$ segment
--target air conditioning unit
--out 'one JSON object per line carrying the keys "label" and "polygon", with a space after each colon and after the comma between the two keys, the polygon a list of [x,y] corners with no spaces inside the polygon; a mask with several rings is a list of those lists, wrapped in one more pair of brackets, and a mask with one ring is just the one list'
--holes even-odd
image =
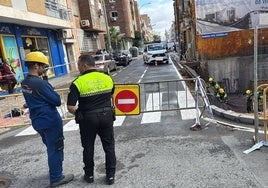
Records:
{"label": "air conditioning unit", "polygon": [[116,21],[117,19],[117,17],[111,17],[111,18],[112,21]]}
{"label": "air conditioning unit", "polygon": [[58,30],[58,37],[60,40],[63,39],[73,39],[73,35],[71,29],[61,29],[63,30]]}
{"label": "air conditioning unit", "polygon": [[90,25],[90,24],[89,20],[81,20],[81,27],[89,27]]}

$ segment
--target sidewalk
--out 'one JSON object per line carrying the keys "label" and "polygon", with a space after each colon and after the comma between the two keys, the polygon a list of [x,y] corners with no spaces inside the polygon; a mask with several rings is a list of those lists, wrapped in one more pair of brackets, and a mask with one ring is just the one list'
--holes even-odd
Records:
{"label": "sidewalk", "polygon": [[79,71],[73,71],[75,72],[71,72],[66,75],[60,76],[61,77],[52,78],[48,80],[51,85],[55,88],[57,89],[60,88],[65,87],[69,87],[72,81],[80,74]]}

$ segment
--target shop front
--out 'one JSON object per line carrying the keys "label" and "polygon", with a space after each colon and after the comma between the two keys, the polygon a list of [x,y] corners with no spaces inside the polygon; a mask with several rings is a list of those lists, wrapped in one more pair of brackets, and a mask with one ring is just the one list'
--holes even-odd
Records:
{"label": "shop front", "polygon": [[25,56],[30,52],[35,51],[40,51],[44,53],[47,57],[49,61],[50,67],[48,71],[48,77],[51,78],[61,76],[67,74],[66,64],[64,61],[64,53],[63,49],[62,42],[58,37],[58,34],[56,30],[40,28],[27,27],[19,25],[8,24],[0,23],[0,62],[7,60],[14,70],[16,79],[18,83],[17,88],[21,82],[28,72],[27,68],[24,61]]}

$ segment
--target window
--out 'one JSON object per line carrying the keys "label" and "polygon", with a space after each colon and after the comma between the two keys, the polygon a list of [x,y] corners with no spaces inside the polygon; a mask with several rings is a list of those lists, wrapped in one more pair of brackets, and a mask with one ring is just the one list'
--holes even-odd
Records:
{"label": "window", "polygon": [[[47,57],[49,61],[50,66],[53,67],[50,51],[50,48],[48,42],[48,38],[44,37],[34,36],[22,36],[23,44],[24,51],[25,55],[29,53],[30,52],[38,50],[39,51],[43,52]],[[48,72],[47,71],[49,77],[53,77],[55,75],[54,73],[54,69],[49,69]]]}
{"label": "window", "polygon": [[75,16],[79,16],[79,10],[77,2],[77,0],[72,0],[72,5],[73,15]]}
{"label": "window", "polygon": [[111,18],[117,18],[118,16],[118,12],[114,11],[112,12],[111,13]]}

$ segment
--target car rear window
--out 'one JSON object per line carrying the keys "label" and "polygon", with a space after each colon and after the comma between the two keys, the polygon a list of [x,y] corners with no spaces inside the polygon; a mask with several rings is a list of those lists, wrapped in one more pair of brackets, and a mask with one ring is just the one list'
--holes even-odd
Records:
{"label": "car rear window", "polygon": [[161,50],[164,48],[160,45],[148,45],[148,50],[151,51],[157,50]]}
{"label": "car rear window", "polygon": [[101,56],[94,56],[95,61],[102,61],[103,59],[103,57]]}

